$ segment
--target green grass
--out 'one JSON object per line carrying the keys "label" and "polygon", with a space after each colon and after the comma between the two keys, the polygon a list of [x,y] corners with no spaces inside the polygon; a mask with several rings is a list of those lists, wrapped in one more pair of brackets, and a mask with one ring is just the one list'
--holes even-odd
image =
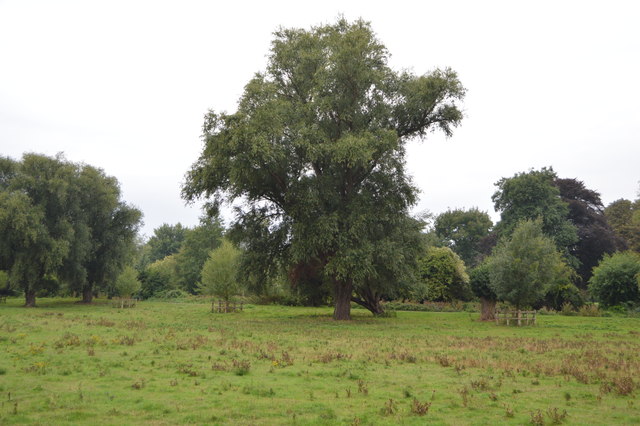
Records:
{"label": "green grass", "polygon": [[356,309],[351,323],[333,322],[330,309],[248,305],[243,313],[211,314],[207,303],[143,302],[133,309],[114,309],[104,301],[87,307],[62,299],[40,299],[38,309],[21,308],[21,299],[9,299],[7,305],[0,305],[0,424],[262,424],[529,424],[533,422],[576,424],[640,424],[640,405],[636,399],[640,388],[640,320],[636,318],[608,318],[540,316],[538,326],[517,328],[479,322],[475,313],[398,312],[395,318],[374,318],[364,311]]}

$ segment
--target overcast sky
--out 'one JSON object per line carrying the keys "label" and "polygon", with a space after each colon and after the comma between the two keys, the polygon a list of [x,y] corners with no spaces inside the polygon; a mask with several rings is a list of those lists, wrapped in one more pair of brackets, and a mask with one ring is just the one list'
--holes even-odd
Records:
{"label": "overcast sky", "polygon": [[408,148],[408,167],[422,193],[416,211],[444,212],[448,208],[478,207],[496,217],[491,200],[496,180],[520,172],[551,165],[561,177],[579,178],[590,188],[600,192],[605,205],[619,198],[637,199],[640,177],[640,2],[631,1],[370,1],[228,1],[66,1],[0,0],[0,154],[18,159],[25,151],[53,155],[62,151],[69,160],[99,167],[120,181],[125,200],[143,210],[146,236],[163,223],[195,226],[201,213],[198,207],[186,207],[179,194],[184,175],[201,151],[200,130],[206,110],[233,112],[244,87],[254,73],[264,69],[272,34],[279,26],[308,28],[315,24],[331,23],[340,15],[368,20],[391,54],[390,66],[420,74],[438,67],[452,67],[468,90],[464,105],[466,117],[450,139],[434,134]]}

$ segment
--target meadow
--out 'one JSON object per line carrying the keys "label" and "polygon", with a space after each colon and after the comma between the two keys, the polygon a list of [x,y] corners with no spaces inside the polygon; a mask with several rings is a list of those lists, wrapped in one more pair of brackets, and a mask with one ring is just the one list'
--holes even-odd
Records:
{"label": "meadow", "polygon": [[396,317],[375,318],[363,310],[353,310],[354,320],[348,323],[331,320],[331,309],[248,305],[241,313],[213,314],[205,301],[142,302],[132,309],[117,309],[102,299],[91,305],[80,305],[69,299],[38,299],[39,308],[22,308],[23,299],[11,299],[0,307],[0,424],[355,424],[639,424],[640,408],[637,399],[640,381],[640,318],[540,315],[538,325],[518,328],[479,322],[477,313],[398,312]]}

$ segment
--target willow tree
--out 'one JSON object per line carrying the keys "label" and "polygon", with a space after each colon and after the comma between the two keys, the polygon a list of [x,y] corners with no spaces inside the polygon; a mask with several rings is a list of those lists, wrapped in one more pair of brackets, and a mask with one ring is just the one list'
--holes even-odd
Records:
{"label": "willow tree", "polygon": [[[389,54],[366,22],[339,20],[336,24],[304,29],[280,29],[274,33],[266,70],[255,75],[246,86],[235,113],[207,113],[203,128],[204,150],[187,175],[182,195],[189,201],[205,197],[212,212],[221,204],[236,201],[237,213],[232,232],[255,263],[287,266],[307,263],[318,265],[333,288],[335,319],[350,319],[350,304],[354,289],[378,275],[380,254],[375,242],[381,232],[400,224],[415,200],[416,191],[405,172],[405,146],[408,141],[438,128],[448,136],[463,117],[456,104],[466,93],[455,72],[449,69],[437,70],[420,76],[392,70],[388,65]],[[264,246],[269,240],[268,249],[253,253],[250,249]],[[259,259],[269,255],[269,261]]]}

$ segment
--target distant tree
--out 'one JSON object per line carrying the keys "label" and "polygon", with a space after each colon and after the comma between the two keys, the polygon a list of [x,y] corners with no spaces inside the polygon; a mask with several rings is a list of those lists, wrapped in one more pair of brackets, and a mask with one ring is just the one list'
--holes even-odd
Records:
{"label": "distant tree", "polygon": [[170,225],[165,223],[154,230],[154,234],[147,243],[149,247],[147,262],[151,263],[177,253],[180,249],[186,236],[188,229],[184,227],[179,223],[175,225]]}
{"label": "distant tree", "polygon": [[488,262],[484,262],[472,269],[469,275],[470,279],[470,286],[473,292],[481,301],[481,320],[486,321],[495,320],[495,311],[497,300],[497,296],[490,283],[490,266]]}
{"label": "distant tree", "polygon": [[198,283],[201,281],[201,274],[202,268],[208,257],[210,252],[220,245],[224,231],[221,221],[217,217],[211,218],[204,217],[200,219],[200,224],[192,229],[187,230],[186,235],[181,248],[176,255],[177,270],[178,276],[178,283],[181,288],[191,293],[196,293]]}
{"label": "distant tree", "polygon": [[83,302],[90,302],[95,289],[105,289],[108,282],[113,281],[130,255],[141,218],[141,212],[120,200],[120,190],[116,179],[105,175],[103,171],[90,166],[68,162],[61,154],[53,158],[36,154],[25,154],[20,162],[6,158],[0,158],[0,191],[6,199],[0,225],[4,228],[0,251],[0,266],[10,271],[11,281],[25,291],[26,306],[34,306],[36,293],[46,291],[50,293],[63,282],[70,290],[83,294]]}
{"label": "distant tree", "polygon": [[138,279],[138,272],[131,266],[126,266],[123,270],[118,277],[115,282],[115,289],[117,293],[120,297],[125,297],[130,298],[141,289],[141,283]]}
{"label": "distant tree", "polygon": [[593,269],[605,254],[611,254],[621,247],[621,241],[617,238],[604,213],[604,208],[598,192],[586,188],[583,182],[573,179],[562,179],[556,178],[554,184],[559,189],[561,199],[568,205],[569,211],[567,218],[576,227],[578,239],[575,245],[570,248],[571,253],[580,261],[577,271],[579,277],[577,284],[585,289]]}
{"label": "distant tree", "polygon": [[178,286],[177,264],[175,255],[171,255],[156,261],[147,267],[143,272],[139,273],[139,278],[141,282],[141,288],[140,293],[141,297],[145,299],[150,297],[159,296],[171,290],[176,290]]}
{"label": "distant tree", "polygon": [[460,209],[450,210],[437,216],[434,225],[434,229],[437,236],[450,248],[459,255],[468,267],[475,266],[479,261],[482,254],[480,245],[482,240],[488,236],[493,225],[492,221],[487,213],[475,208],[467,210]]}
{"label": "distant tree", "polygon": [[550,287],[557,283],[570,283],[571,270],[564,262],[553,240],[545,235],[542,229],[543,223],[540,218],[534,221],[528,220],[520,222],[513,231],[511,237],[503,239],[494,250],[493,254],[489,260],[490,270],[490,285],[499,299],[511,303],[518,309],[530,306],[543,299]]}
{"label": "distant tree", "polygon": [[560,192],[553,182],[558,178],[552,168],[543,168],[539,171],[532,170],[526,173],[519,173],[510,178],[503,178],[496,183],[498,189],[492,197],[496,211],[501,212],[501,220],[496,226],[499,237],[509,237],[521,221],[541,218],[542,231],[554,241],[557,247],[563,254],[569,265],[576,268],[579,262],[571,253],[571,249],[578,240],[577,230],[569,219],[569,209],[567,203],[560,198]]}
{"label": "distant tree", "polygon": [[628,200],[620,199],[611,203],[604,211],[609,223],[618,237],[623,240],[625,247],[640,254],[640,198],[634,202]]}
{"label": "distant tree", "polygon": [[[395,72],[387,66],[389,54],[366,22],[339,20],[336,24],[317,26],[308,31],[300,29],[279,29],[272,43],[266,72],[257,74],[246,86],[235,114],[208,113],[204,126],[205,148],[189,173],[182,194],[188,200],[204,197],[214,209],[223,202],[241,199],[246,202],[237,212],[235,225],[237,238],[248,255],[263,265],[270,263],[287,269],[300,263],[319,263],[333,290],[334,319],[348,320],[354,290],[365,283],[376,268],[371,248],[379,229],[392,227],[398,216],[404,216],[415,201],[416,191],[404,171],[405,146],[408,141],[423,136],[437,128],[449,136],[464,116],[456,104],[466,94],[455,72],[448,69],[418,76],[405,72]],[[266,254],[251,252],[256,247],[264,247],[267,240],[270,244]]]}
{"label": "distant tree", "polygon": [[134,253],[137,234],[141,223],[142,213],[137,209],[126,204],[121,198],[121,192],[117,179],[106,175],[102,170],[86,165],[77,165],[74,177],[70,183],[67,207],[75,230],[70,246],[70,251],[61,268],[60,277],[67,281],[70,289],[81,294],[83,303],[91,303],[95,291],[106,289],[108,285],[113,283]]}
{"label": "distant tree", "polygon": [[223,240],[221,245],[216,249],[210,252],[210,256],[204,265],[202,272],[202,280],[198,289],[201,294],[209,295],[218,297],[222,299],[228,304],[232,297],[238,294],[240,290],[240,285],[238,279],[238,272],[240,251],[234,247],[232,243],[227,240]]}
{"label": "distant tree", "polygon": [[634,252],[620,252],[612,255],[606,255],[599,265],[594,269],[593,274],[589,282],[589,292],[600,302],[606,306],[611,306],[626,303],[640,302],[640,255]]}
{"label": "distant tree", "polygon": [[464,263],[457,254],[447,247],[429,247],[424,255],[418,259],[420,278],[423,288],[422,293],[418,298],[434,301],[468,300],[471,295],[471,290],[469,286],[469,278],[466,272]]}
{"label": "distant tree", "polygon": [[68,254],[74,232],[67,207],[69,192],[68,187],[75,168],[60,155],[54,158],[33,154],[25,154],[20,163],[4,157],[0,166],[2,189],[0,196],[0,264],[5,265],[9,271],[11,282],[24,291],[25,297],[25,306],[35,306],[37,292],[48,287],[51,283],[55,283],[64,260]]}

